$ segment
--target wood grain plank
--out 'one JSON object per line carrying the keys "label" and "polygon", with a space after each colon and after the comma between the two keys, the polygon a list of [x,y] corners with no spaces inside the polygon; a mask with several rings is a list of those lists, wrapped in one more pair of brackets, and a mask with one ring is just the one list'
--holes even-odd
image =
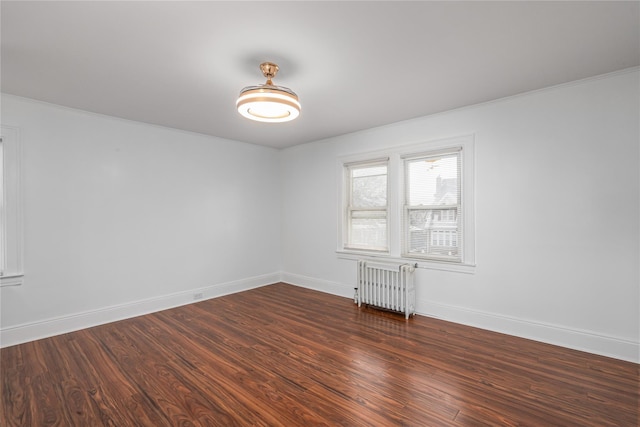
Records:
{"label": "wood grain plank", "polygon": [[638,426],[640,366],[630,363],[419,316],[407,320],[402,316],[355,306],[351,300],[281,283],[0,350],[0,425],[7,426],[295,426],[447,426],[514,425]]}

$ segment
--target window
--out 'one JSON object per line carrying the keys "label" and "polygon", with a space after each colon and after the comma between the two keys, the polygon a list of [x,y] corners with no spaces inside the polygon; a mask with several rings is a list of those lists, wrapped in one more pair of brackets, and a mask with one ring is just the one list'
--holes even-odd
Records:
{"label": "window", "polygon": [[475,264],[473,169],[474,143],[472,135],[409,146],[403,146],[380,152],[362,154],[339,159],[339,168],[342,180],[338,241],[338,252],[347,258],[376,257],[416,261],[419,266],[464,271]]}
{"label": "window", "polygon": [[0,286],[18,285],[22,283],[23,270],[22,259],[22,210],[20,186],[21,182],[20,159],[20,149],[17,129],[2,126],[0,140],[0,255]]}
{"label": "window", "polygon": [[461,262],[461,252],[458,244],[460,235],[461,207],[460,174],[460,153],[456,151],[451,153],[419,155],[404,159],[405,188],[404,221],[405,246],[402,251],[404,256],[445,260]]}
{"label": "window", "polygon": [[345,166],[347,189],[347,203],[346,214],[347,231],[346,248],[379,251],[388,251],[388,191],[387,166],[388,160],[370,162],[363,164],[351,164]]}

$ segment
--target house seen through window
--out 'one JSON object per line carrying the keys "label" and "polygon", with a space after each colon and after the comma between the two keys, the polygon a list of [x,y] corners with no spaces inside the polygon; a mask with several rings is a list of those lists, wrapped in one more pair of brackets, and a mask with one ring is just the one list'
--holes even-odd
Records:
{"label": "house seen through window", "polygon": [[383,251],[388,250],[387,203],[387,160],[384,161],[347,166],[349,178],[348,225],[348,248],[365,249]]}
{"label": "house seen through window", "polygon": [[341,171],[343,183],[338,251],[379,257],[402,258],[473,265],[475,259],[473,239],[473,137],[464,137],[433,144],[428,143],[381,152],[352,157],[341,161]]}
{"label": "house seen through window", "polygon": [[445,260],[460,260],[459,239],[460,199],[459,152],[441,155],[413,158],[405,160],[406,197],[405,228],[408,235],[405,255],[439,258]]}

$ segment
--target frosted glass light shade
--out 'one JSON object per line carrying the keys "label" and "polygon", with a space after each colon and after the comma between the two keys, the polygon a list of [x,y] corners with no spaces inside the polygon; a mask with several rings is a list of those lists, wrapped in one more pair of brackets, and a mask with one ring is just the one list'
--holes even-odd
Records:
{"label": "frosted glass light shade", "polygon": [[242,90],[236,104],[239,113],[248,119],[264,122],[284,122],[294,120],[300,114],[301,106],[296,94],[287,88],[272,85],[249,86]]}
{"label": "frosted glass light shade", "polygon": [[272,79],[277,73],[280,68],[276,64],[269,62],[260,63],[260,68],[267,80],[263,85],[245,87],[241,92],[236,104],[239,113],[249,119],[262,122],[269,122],[274,123],[291,121],[298,117],[300,113],[301,107],[298,97],[293,91],[285,87],[273,85]]}

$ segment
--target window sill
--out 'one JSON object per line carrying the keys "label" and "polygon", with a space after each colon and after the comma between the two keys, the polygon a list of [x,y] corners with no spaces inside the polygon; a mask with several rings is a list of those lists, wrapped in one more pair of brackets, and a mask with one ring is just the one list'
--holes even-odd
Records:
{"label": "window sill", "polygon": [[0,287],[11,286],[17,286],[22,285],[24,274],[14,274],[10,275],[2,276],[0,278]]}
{"label": "window sill", "polygon": [[437,270],[469,274],[475,274],[475,264],[453,263],[454,262],[428,260],[413,258],[396,257],[384,254],[379,254],[368,252],[362,252],[343,250],[336,250],[339,259],[352,260],[368,259],[373,261],[380,262],[409,263],[420,269]]}

